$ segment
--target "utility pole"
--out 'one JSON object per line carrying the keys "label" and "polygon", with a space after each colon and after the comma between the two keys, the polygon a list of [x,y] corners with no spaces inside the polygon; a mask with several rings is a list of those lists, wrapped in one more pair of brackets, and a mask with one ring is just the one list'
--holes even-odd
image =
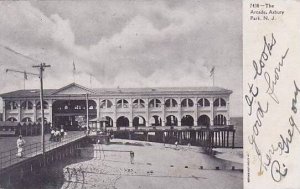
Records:
{"label": "utility pole", "polygon": [[51,66],[49,65],[44,64],[46,63],[40,63],[42,64],[31,66],[34,68],[39,68],[40,72],[39,74],[40,82],[40,102],[42,118],[41,123],[42,126],[41,131],[41,138],[42,146],[41,144],[42,150],[42,154],[44,158],[45,152],[45,145],[44,128],[44,110],[43,103],[44,105],[43,100],[43,72],[45,69],[46,68]]}
{"label": "utility pole", "polygon": [[[14,70],[10,69],[7,69],[6,72],[10,71],[14,72],[23,73],[24,75],[24,80],[25,78],[25,74],[27,78],[27,74],[39,76],[40,80],[40,100],[42,119],[41,121],[42,125],[41,132],[42,138],[41,136],[42,147],[42,151],[44,162],[45,163],[45,156],[44,131],[44,117],[43,98],[43,72],[46,67],[50,67],[50,65],[46,65],[45,63],[40,63],[39,65],[35,65],[32,67],[41,69],[39,74],[31,73],[23,71]],[[1,46],[10,52],[18,56],[22,56],[24,58],[32,61],[36,63],[41,61],[34,59],[21,53],[14,50],[9,47],[8,47],[1,44],[0,45]],[[25,87],[25,84],[24,85]]]}
{"label": "utility pole", "polygon": [[27,79],[27,75],[32,75],[39,76],[39,74],[29,72],[25,71],[21,71],[12,69],[6,69],[6,74],[7,72],[11,72],[22,73],[24,76],[24,91],[25,89],[25,82]]}

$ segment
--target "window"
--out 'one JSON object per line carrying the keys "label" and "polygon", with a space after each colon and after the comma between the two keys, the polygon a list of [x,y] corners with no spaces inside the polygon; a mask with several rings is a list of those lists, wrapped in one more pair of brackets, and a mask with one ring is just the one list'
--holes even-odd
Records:
{"label": "window", "polygon": [[170,107],[177,107],[178,105],[176,100],[172,98],[171,99],[167,99],[165,102],[165,106],[169,108]]}
{"label": "window", "polygon": [[18,105],[16,102],[12,101],[8,101],[6,102],[5,103],[5,109],[8,110],[13,110],[17,109]]}
{"label": "window", "polygon": [[209,107],[210,105],[210,104],[209,100],[205,98],[200,98],[202,99],[198,100],[198,106],[201,107]]}
{"label": "window", "polygon": [[[49,102],[43,101],[43,107],[44,109],[48,109],[49,108],[48,103]],[[36,106],[37,109],[41,109],[41,105],[39,101]]]}
{"label": "window", "polygon": [[193,107],[194,103],[191,99],[183,99],[181,103],[181,107]]}
{"label": "window", "polygon": [[158,99],[152,99],[151,101],[150,99],[149,106],[151,108],[157,108],[161,107],[161,101]]}
{"label": "window", "polygon": [[112,103],[110,100],[104,99],[106,100],[102,100],[100,104],[100,108],[104,109],[109,108],[111,108],[113,104]]}
{"label": "window", "polygon": [[133,101],[133,108],[145,108],[145,104],[144,100],[140,99],[137,99]]}
{"label": "window", "polygon": [[117,101],[117,108],[128,108],[129,106],[128,101],[124,99],[121,99]]}
{"label": "window", "polygon": [[219,107],[220,106],[225,107],[226,105],[226,101],[222,98],[217,98],[214,102],[214,107]]}
{"label": "window", "polygon": [[21,106],[21,109],[25,110],[29,110],[33,109],[33,104],[29,101],[24,101]]}

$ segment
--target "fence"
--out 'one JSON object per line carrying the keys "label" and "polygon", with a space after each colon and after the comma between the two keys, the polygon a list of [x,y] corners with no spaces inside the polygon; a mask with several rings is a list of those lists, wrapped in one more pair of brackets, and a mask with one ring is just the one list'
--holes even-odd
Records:
{"label": "fence", "polygon": [[[5,168],[9,167],[18,163],[26,160],[26,159],[34,157],[40,154],[42,154],[42,149],[41,142],[37,142],[35,143],[27,144],[24,146],[23,153],[24,154],[22,158],[16,156],[17,154],[17,147],[14,148],[0,153],[0,171]],[[68,132],[68,135],[60,141],[56,142],[45,140],[45,152],[46,152],[72,142],[82,138],[87,135],[83,132]]]}

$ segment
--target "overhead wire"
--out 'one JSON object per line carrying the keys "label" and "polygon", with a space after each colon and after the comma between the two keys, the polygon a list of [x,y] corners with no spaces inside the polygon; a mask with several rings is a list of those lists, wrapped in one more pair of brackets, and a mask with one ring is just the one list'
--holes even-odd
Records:
{"label": "overhead wire", "polygon": [[40,63],[42,61],[38,60],[37,60],[29,56],[23,54],[5,45],[1,44],[0,45],[0,46],[7,50],[8,51],[16,55],[22,56],[22,57],[32,61],[36,63]]}

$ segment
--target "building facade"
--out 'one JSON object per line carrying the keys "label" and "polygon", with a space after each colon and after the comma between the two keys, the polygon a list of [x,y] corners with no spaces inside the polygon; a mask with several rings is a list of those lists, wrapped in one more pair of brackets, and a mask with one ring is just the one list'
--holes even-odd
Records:
{"label": "building facade", "polygon": [[[200,126],[223,125],[230,125],[230,119],[229,111],[230,105],[230,95],[233,91],[217,87],[177,88],[125,88],[103,89],[92,89],[81,86],[75,83],[73,83],[59,89],[44,89],[44,98],[45,120],[55,125],[65,125],[69,127],[76,127],[86,119],[87,112],[90,119],[106,119],[108,127],[125,127],[148,126]],[[41,121],[41,115],[39,95],[39,90],[20,90],[0,95],[3,100],[3,120],[9,121],[28,122],[37,122]]]}

